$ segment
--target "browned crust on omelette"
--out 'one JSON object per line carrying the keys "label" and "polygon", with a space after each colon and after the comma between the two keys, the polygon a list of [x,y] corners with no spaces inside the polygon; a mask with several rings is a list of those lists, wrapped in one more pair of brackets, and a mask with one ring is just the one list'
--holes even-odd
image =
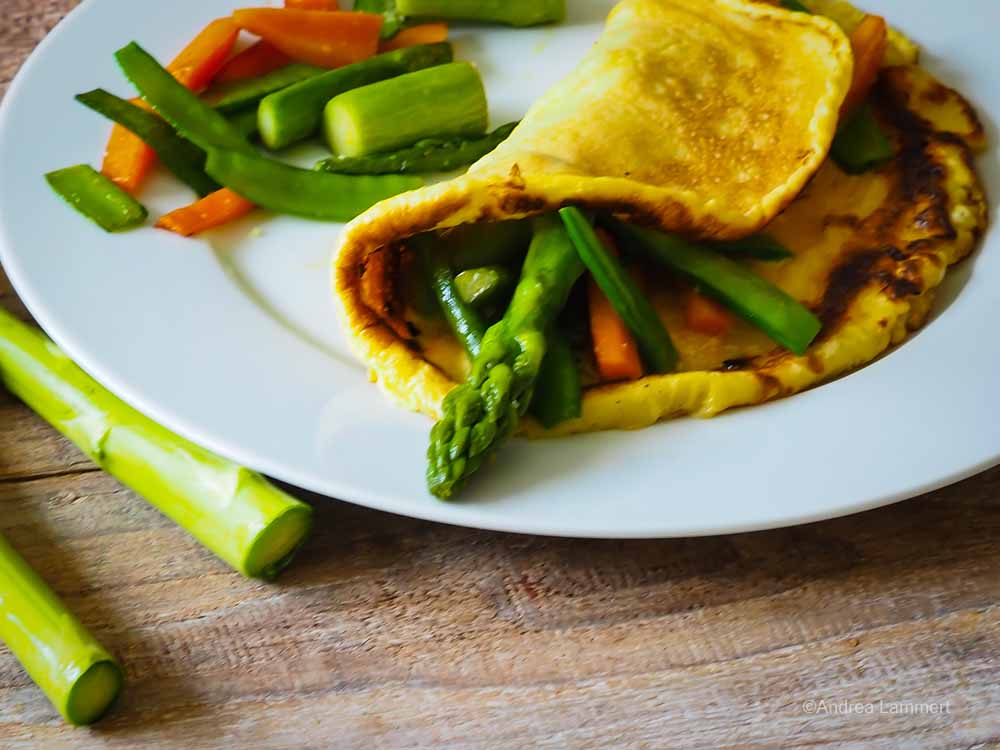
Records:
{"label": "browned crust on omelette", "polygon": [[[969,103],[914,65],[884,69],[875,94],[876,115],[898,143],[898,156],[885,171],[889,176],[889,197],[868,216],[837,215],[825,219],[853,230],[830,270],[820,298],[807,301],[824,323],[820,336],[804,357],[776,348],[764,354],[729,360],[716,370],[680,372],[591,388],[585,393],[583,416],[547,433],[529,420],[522,430],[530,435],[553,435],[613,428],[638,428],[675,415],[711,416],[731,407],[759,403],[806,389],[863,365],[903,339],[926,320],[934,290],[942,281],[948,266],[969,255],[987,224],[986,200],[974,167],[973,152],[985,144],[982,126]],[[412,216],[395,218],[391,211],[351,245],[353,261],[338,263],[336,284],[347,326],[355,333],[354,345],[376,374],[383,388],[408,407],[437,416],[441,398],[456,384],[406,343],[358,296],[366,253],[400,239],[403,230],[412,230]],[[503,183],[488,185],[492,201],[477,213],[476,220],[493,219],[489,206],[502,206],[500,216],[527,215],[559,207],[568,201],[551,202],[545,195],[533,195],[516,173]],[[610,211],[622,218],[652,227],[662,227],[662,215],[641,205],[602,204],[600,197],[581,196],[576,202]],[[461,206],[445,201],[430,208],[429,227],[440,217],[454,217]],[[944,103],[967,114],[941,121],[937,114]]]}

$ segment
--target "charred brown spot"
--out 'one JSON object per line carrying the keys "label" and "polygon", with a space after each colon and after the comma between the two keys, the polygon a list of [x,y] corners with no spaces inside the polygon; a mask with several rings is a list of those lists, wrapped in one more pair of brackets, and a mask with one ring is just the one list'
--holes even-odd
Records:
{"label": "charred brown spot", "polygon": [[851,214],[831,214],[823,218],[823,224],[824,228],[837,227],[845,227],[851,229],[857,229],[862,222],[858,216]]}
{"label": "charred brown spot", "polygon": [[752,358],[733,358],[724,361],[720,369],[724,372],[733,372],[747,370],[752,366]]}
{"label": "charred brown spot", "polygon": [[368,255],[363,262],[360,274],[360,292],[363,303],[384,321],[401,339],[408,340],[413,335],[408,324],[402,317],[402,306],[399,302],[399,287],[401,263],[401,254],[394,248],[382,247]]}
{"label": "charred brown spot", "polygon": [[819,307],[818,314],[826,330],[830,330],[839,322],[858,293],[870,283],[877,271],[880,262],[888,257],[884,250],[871,250],[854,254],[831,272],[824,295]]}

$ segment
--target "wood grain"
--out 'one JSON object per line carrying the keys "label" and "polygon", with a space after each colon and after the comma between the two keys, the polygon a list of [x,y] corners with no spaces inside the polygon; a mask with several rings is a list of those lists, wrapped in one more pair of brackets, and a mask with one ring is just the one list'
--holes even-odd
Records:
{"label": "wood grain", "polygon": [[[95,470],[72,446],[5,393],[0,396],[0,529],[128,667],[128,693],[109,719],[90,731],[66,728],[9,654],[0,648],[0,747],[6,749],[179,748],[323,749],[334,748],[595,748],[946,750],[1000,748],[1000,468],[911,502],[845,519],[788,530],[705,539],[643,542],[569,541],[471,531],[413,521],[316,498],[318,531],[288,574],[274,585],[243,581],[110,477]],[[4,84],[43,35],[73,3],[68,0],[0,0],[0,74]],[[944,704],[947,714],[833,713],[839,702]],[[0,302],[25,314],[3,279]],[[812,699],[827,707],[810,715],[802,705]]]}

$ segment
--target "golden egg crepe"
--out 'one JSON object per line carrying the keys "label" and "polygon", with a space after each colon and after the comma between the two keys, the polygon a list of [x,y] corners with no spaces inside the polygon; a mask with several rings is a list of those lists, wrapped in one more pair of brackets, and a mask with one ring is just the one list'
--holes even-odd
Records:
{"label": "golden egg crepe", "polygon": [[[969,103],[914,64],[884,68],[872,97],[874,113],[894,145],[895,157],[879,170],[852,177],[825,159],[851,75],[851,48],[839,26],[827,19],[737,0],[626,0],[612,12],[605,34],[576,71],[539,101],[508,141],[462,177],[381,203],[347,226],[335,263],[335,286],[342,321],[357,352],[385,392],[405,406],[438,417],[442,399],[463,377],[468,360],[450,333],[412,313],[402,291],[414,255],[405,241],[411,235],[473,223],[516,219],[575,204],[646,226],[698,238],[739,238],[763,227],[795,254],[781,263],[752,263],[754,269],[817,314],[824,328],[803,357],[782,349],[760,331],[741,321],[727,335],[707,336],[685,327],[676,279],[650,269],[649,293],[681,355],[676,372],[617,383],[587,385],[581,417],[547,431],[529,418],[521,422],[521,433],[536,436],[644,426],[677,415],[711,416],[732,407],[759,403],[811,387],[873,360],[924,322],[947,268],[970,253],[987,222],[985,196],[974,169],[972,152],[985,147],[984,131]],[[916,46],[894,33],[886,61],[915,61]],[[806,0],[808,6],[839,8],[838,24],[858,22],[840,0]]]}

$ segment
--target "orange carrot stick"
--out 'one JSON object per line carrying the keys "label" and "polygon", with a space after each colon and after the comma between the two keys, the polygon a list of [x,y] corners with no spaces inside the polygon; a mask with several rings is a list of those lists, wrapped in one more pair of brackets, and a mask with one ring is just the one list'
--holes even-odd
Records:
{"label": "orange carrot stick", "polygon": [[232,50],[239,33],[238,27],[228,18],[219,18],[207,25],[167,67],[177,80],[190,89],[197,92],[206,88],[224,65]]}
{"label": "orange carrot stick", "polygon": [[642,377],[643,369],[636,342],[624,322],[614,309],[611,303],[591,277],[588,281],[588,294],[590,325],[594,351],[598,371],[603,381],[634,380]]}
{"label": "orange carrot stick", "polygon": [[266,41],[260,40],[236,55],[229,60],[214,79],[215,83],[224,83],[258,77],[290,64],[293,60]]}
{"label": "orange carrot stick", "polygon": [[293,59],[323,67],[333,68],[361,61],[374,55],[378,50],[379,34],[383,21],[382,15],[369,13],[332,11],[319,11],[273,8],[250,8],[235,11],[232,17],[237,26],[261,37]]}
{"label": "orange carrot stick", "polygon": [[337,0],[285,0],[284,7],[291,9],[333,11],[339,10],[339,6]]}
{"label": "orange carrot stick", "polygon": [[428,23],[404,29],[391,38],[381,43],[380,50],[384,52],[412,46],[437,43],[447,41],[448,37],[448,26],[444,23]]}
{"label": "orange carrot stick", "polygon": [[851,86],[841,108],[841,118],[846,116],[865,101],[876,81],[888,46],[888,30],[884,17],[869,14],[865,16],[861,22],[851,34],[851,43],[854,55],[854,68]]}
{"label": "orange carrot stick", "polygon": [[[220,69],[234,46],[239,30],[228,18],[212,21],[167,67],[175,78],[190,89],[197,91],[205,88]],[[156,161],[155,152],[135,135],[117,123],[113,128],[105,153],[101,172],[129,193],[137,192]]]}
{"label": "orange carrot stick", "polygon": [[233,191],[223,188],[187,206],[175,210],[161,217],[154,226],[185,236],[190,236],[222,225],[240,218],[251,212],[256,206]]}
{"label": "orange carrot stick", "polygon": [[732,328],[735,322],[731,313],[724,307],[696,290],[692,290],[686,301],[685,308],[685,321],[687,326],[696,332],[711,336],[721,336],[727,334]]}

